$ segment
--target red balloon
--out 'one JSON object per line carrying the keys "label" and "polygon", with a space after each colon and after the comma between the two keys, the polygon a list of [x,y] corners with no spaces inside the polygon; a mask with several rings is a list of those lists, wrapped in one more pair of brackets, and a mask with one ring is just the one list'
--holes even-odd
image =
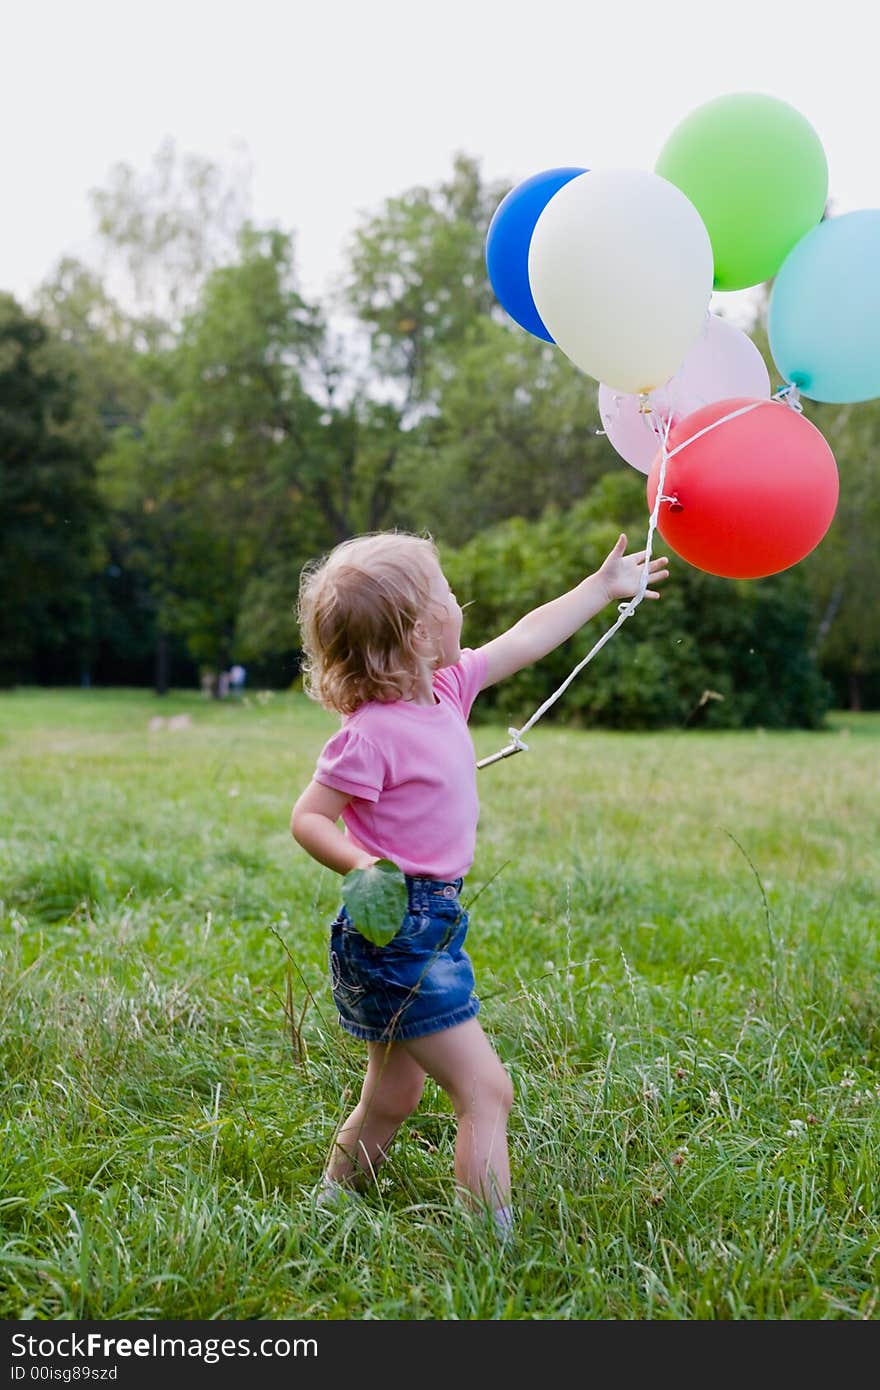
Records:
{"label": "red balloon", "polygon": [[[780,401],[732,398],[701,407],[669,430],[668,453],[683,445],[667,462],[663,493],[676,502],[661,501],[657,528],[670,547],[693,566],[714,575],[733,578],[759,578],[784,570],[802,560],[824,537],[836,510],[839,486],[835,457],[821,432],[801,414]],[[647,483],[648,506],[653,511],[662,456],[657,453]],[[700,434],[725,416],[749,406],[753,408]]]}

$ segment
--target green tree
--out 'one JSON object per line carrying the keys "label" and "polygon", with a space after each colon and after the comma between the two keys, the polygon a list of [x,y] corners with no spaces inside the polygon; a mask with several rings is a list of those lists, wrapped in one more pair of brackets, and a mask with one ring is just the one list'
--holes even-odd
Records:
{"label": "green tree", "polygon": [[308,557],[356,531],[388,525],[389,474],[398,440],[399,418],[396,409],[355,393],[339,403],[340,362],[329,344],[322,316],[297,293],[293,274],[291,239],[278,231],[243,231],[238,262],[213,272],[174,352],[167,355],[168,397],[148,410],[140,434],[122,433],[101,466],[104,485],[141,565],[147,565],[162,630],[183,637],[193,657],[216,672],[224,668],[234,653],[245,660],[293,652],[298,643],[293,614],[298,571]]}
{"label": "green tree", "polygon": [[834,683],[838,701],[856,710],[880,704],[880,611],[874,597],[880,590],[880,466],[880,399],[834,407],[804,401],[805,412],[825,436],[836,457],[840,481],[840,493],[834,520],[818,548],[802,563],[814,607],[813,648],[824,671]]}
{"label": "green tree", "polygon": [[194,307],[208,273],[235,258],[238,238],[249,217],[251,168],[244,154],[228,169],[203,156],[180,152],[170,136],[163,141],[146,170],[137,170],[122,161],[111,168],[106,186],[90,193],[107,272],[116,297],[124,301],[158,337],[166,326],[179,327],[185,314]]}
{"label": "green tree", "polygon": [[[123,428],[139,433],[146,409],[170,390],[161,345],[167,331],[165,326],[123,310],[94,270],[73,258],[64,258],[38,292],[36,301],[42,318],[51,328],[56,349],[77,381],[76,411],[98,457],[108,451],[115,433]],[[98,679],[143,681],[155,660],[160,684],[167,685],[168,646],[156,631],[156,608],[144,568],[138,568],[138,553],[127,544],[128,527],[109,509],[102,530],[105,562],[91,584],[94,671]]]}
{"label": "green tree", "polygon": [[99,561],[98,537],[101,509],[95,483],[93,434],[85,429],[77,408],[77,382],[44,324],[26,313],[10,295],[0,295],[0,593],[0,679],[4,684],[67,668],[69,677],[80,674],[77,663],[87,664],[92,631],[91,580]]}
{"label": "green tree", "polygon": [[[179,154],[172,140],[165,140],[145,172],[120,163],[111,169],[106,187],[91,191],[102,267],[100,272],[72,258],[63,258],[37,295],[36,305],[79,383],[76,409],[84,429],[91,431],[96,453],[108,451],[114,432],[124,427],[138,435],[147,408],[174,394],[169,362],[187,309],[194,304],[211,268],[234,255],[249,199],[249,172],[243,164],[227,170],[200,156]],[[140,680],[154,649],[157,688],[167,687],[170,636],[157,628],[158,608],[147,572],[150,554],[130,516],[113,515],[105,529],[106,561],[92,583],[93,643],[99,670],[136,671]]]}
{"label": "green tree", "polygon": [[386,203],[355,235],[347,301],[369,333],[373,367],[382,382],[394,383],[403,426],[390,477],[393,515],[399,523],[459,542],[507,515],[535,518],[548,503],[565,506],[584,493],[605,468],[619,466],[599,434],[597,387],[556,348],[513,324],[495,299],[485,264],[485,242],[491,218],[509,185],[485,183],[475,160],[459,153],[450,178],[435,188],[417,187]]}
{"label": "green tree", "polygon": [[455,156],[451,178],[436,187],[416,187],[390,200],[355,233],[350,253],[350,271],[346,286],[346,301],[369,332],[374,370],[397,383],[404,408],[416,406],[431,398],[437,386],[436,370],[441,359],[449,364],[476,318],[500,313],[486,271],[484,255],[485,238],[493,212],[509,188],[505,185],[485,185],[474,159],[460,152]]}
{"label": "green tree", "polygon": [[149,372],[154,325],[125,311],[109,292],[103,279],[91,268],[75,258],[61,258],[50,277],[39,287],[34,303],[38,316],[50,329],[61,350],[66,349],[79,382],[78,407],[85,428],[95,430],[95,446],[103,451],[113,431],[122,426],[136,427],[157,391]]}
{"label": "green tree", "polygon": [[455,359],[455,372],[439,373],[436,411],[402,436],[395,476],[398,510],[415,529],[428,529],[439,538],[458,545],[507,516],[536,519],[548,505],[564,508],[583,496],[603,473],[626,468],[601,433],[596,384],[584,376],[556,347],[483,316],[467,331]]}

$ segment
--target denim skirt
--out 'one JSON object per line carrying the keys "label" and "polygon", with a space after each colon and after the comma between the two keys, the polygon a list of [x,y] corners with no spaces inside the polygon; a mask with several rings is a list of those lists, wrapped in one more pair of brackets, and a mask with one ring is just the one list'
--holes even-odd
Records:
{"label": "denim skirt", "polygon": [[393,1042],[416,1038],[462,1023],[478,1013],[480,1005],[474,990],[474,972],[464,946],[469,920],[459,898],[463,880],[447,881],[407,876],[408,909],[394,938],[386,946],[374,946],[354,927],[344,904],[331,927],[330,956],[331,987],[341,1026],[354,1037],[371,1042]]}

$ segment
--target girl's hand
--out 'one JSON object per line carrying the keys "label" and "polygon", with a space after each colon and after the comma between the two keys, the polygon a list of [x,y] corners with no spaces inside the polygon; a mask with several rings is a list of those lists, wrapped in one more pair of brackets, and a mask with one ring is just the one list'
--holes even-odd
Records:
{"label": "girl's hand", "polygon": [[[599,569],[598,575],[605,587],[609,600],[634,597],[638,593],[644,573],[646,551],[625,555],[627,536],[622,533],[618,541]],[[668,558],[664,556],[652,560],[648,568],[648,583],[659,583],[669,577]],[[644,597],[658,600],[661,596],[655,589],[646,588]]]}

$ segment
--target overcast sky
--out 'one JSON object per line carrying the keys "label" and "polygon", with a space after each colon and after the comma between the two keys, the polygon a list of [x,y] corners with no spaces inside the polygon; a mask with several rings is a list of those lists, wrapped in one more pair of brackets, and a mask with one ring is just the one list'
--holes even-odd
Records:
{"label": "overcast sky", "polygon": [[300,281],[306,293],[321,298],[341,270],[344,248],[361,215],[415,184],[434,184],[448,175],[455,150],[477,157],[487,179],[518,180],[556,165],[651,168],[668,134],[694,107],[726,92],[753,90],[775,95],[795,106],[816,129],[830,163],[830,195],[837,211],[880,205],[880,21],[875,0],[805,0],[778,6],[767,0],[655,0],[651,4],[580,0],[269,0],[81,1],[15,0],[4,8],[0,92],[3,209],[0,221],[0,286],[25,300],[63,253],[86,254],[93,225],[88,194],[119,160],[146,170],[164,137],[172,136],[179,150],[232,164],[243,146],[253,168],[253,216],[296,232]]}

